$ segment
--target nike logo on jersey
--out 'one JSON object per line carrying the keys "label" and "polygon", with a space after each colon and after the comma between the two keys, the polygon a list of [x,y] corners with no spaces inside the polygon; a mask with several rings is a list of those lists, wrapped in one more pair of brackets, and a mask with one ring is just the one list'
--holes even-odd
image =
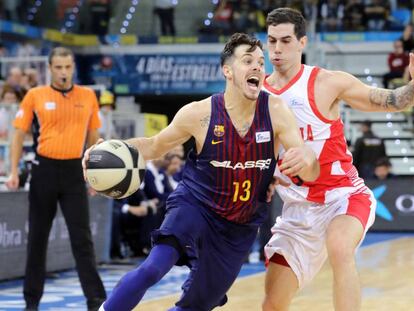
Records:
{"label": "nike logo on jersey", "polygon": [[217,141],[213,139],[211,142],[212,146],[213,145],[219,144],[223,142],[223,140]]}

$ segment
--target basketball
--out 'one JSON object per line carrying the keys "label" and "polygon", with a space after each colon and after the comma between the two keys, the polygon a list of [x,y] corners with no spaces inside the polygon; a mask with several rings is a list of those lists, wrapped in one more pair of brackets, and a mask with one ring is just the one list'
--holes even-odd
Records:
{"label": "basketball", "polygon": [[86,164],[86,177],[91,187],[99,193],[112,198],[117,199],[128,197],[137,191],[145,175],[145,161],[139,151],[133,146],[121,140],[109,140],[101,143],[91,150],[89,154],[89,158]]}

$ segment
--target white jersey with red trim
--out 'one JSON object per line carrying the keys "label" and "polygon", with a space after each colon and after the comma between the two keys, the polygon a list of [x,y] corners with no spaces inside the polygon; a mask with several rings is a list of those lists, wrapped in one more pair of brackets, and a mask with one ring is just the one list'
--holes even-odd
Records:
{"label": "white jersey with red trim", "polygon": [[[320,203],[330,203],[344,193],[338,188],[351,187],[353,191],[362,191],[366,189],[364,182],[358,175],[356,168],[352,165],[352,154],[348,151],[346,140],[344,136],[344,126],[341,119],[331,120],[326,119],[319,111],[316,105],[314,95],[314,88],[315,80],[320,68],[306,65],[302,65],[300,70],[296,76],[283,88],[279,90],[274,89],[265,81],[263,88],[267,92],[271,94],[280,96],[288,105],[296,117],[297,122],[304,140],[306,144],[312,148],[316,154],[320,164],[320,175],[316,181],[312,182],[305,182],[299,186],[293,183],[288,187],[277,186],[277,190],[282,199],[286,202],[299,202],[305,200]],[[284,179],[288,178],[280,172],[277,167],[275,175]],[[283,155],[284,151],[282,147],[279,156],[279,161],[283,161]]]}

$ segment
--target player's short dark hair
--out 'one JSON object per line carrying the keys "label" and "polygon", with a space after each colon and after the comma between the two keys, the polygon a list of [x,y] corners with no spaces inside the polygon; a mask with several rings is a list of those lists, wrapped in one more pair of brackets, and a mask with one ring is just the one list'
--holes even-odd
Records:
{"label": "player's short dark hair", "polygon": [[65,57],[67,56],[71,56],[73,60],[75,59],[73,51],[68,48],[64,47],[56,47],[52,49],[53,50],[49,53],[48,60],[49,64],[51,64],[54,56],[61,56]]}
{"label": "player's short dark hair", "polygon": [[381,158],[380,158],[376,161],[375,166],[376,167],[385,166],[389,168],[393,166],[392,165],[390,161],[387,157],[383,157]]}
{"label": "player's short dark hair", "polygon": [[253,36],[243,33],[235,33],[230,37],[225,46],[220,56],[221,66],[223,66],[229,58],[230,59],[234,54],[234,52],[238,46],[243,45],[249,45],[250,47],[247,51],[247,52],[251,52],[253,51],[258,47],[263,50],[263,47],[261,41]]}
{"label": "player's short dark hair", "polygon": [[276,26],[282,24],[288,23],[294,25],[294,33],[298,40],[306,35],[306,21],[302,14],[297,10],[289,8],[277,8],[270,12],[267,16],[266,20],[266,24],[267,28],[270,26]]}

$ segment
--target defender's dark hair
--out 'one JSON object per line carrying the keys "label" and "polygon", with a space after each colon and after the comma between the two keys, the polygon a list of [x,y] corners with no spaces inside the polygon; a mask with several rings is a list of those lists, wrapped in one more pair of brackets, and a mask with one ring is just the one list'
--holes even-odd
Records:
{"label": "defender's dark hair", "polygon": [[302,14],[298,11],[294,9],[288,8],[279,8],[275,9],[268,14],[266,20],[266,27],[272,26],[276,26],[280,24],[289,23],[294,25],[294,33],[298,40],[302,38],[302,37],[306,35],[306,22]]}
{"label": "defender's dark hair", "polygon": [[259,39],[244,33],[234,33],[227,42],[220,56],[221,66],[225,64],[227,60],[233,56],[236,48],[241,45],[249,45],[250,47],[247,51],[247,52],[251,52],[253,51],[258,47],[263,50],[263,48],[262,44]]}
{"label": "defender's dark hair", "polygon": [[74,54],[70,49],[63,47],[57,47],[53,49],[52,50],[49,54],[48,59],[49,64],[53,63],[52,62],[53,57],[58,56],[63,56],[63,57],[67,56],[71,56],[73,60],[75,59]]}

